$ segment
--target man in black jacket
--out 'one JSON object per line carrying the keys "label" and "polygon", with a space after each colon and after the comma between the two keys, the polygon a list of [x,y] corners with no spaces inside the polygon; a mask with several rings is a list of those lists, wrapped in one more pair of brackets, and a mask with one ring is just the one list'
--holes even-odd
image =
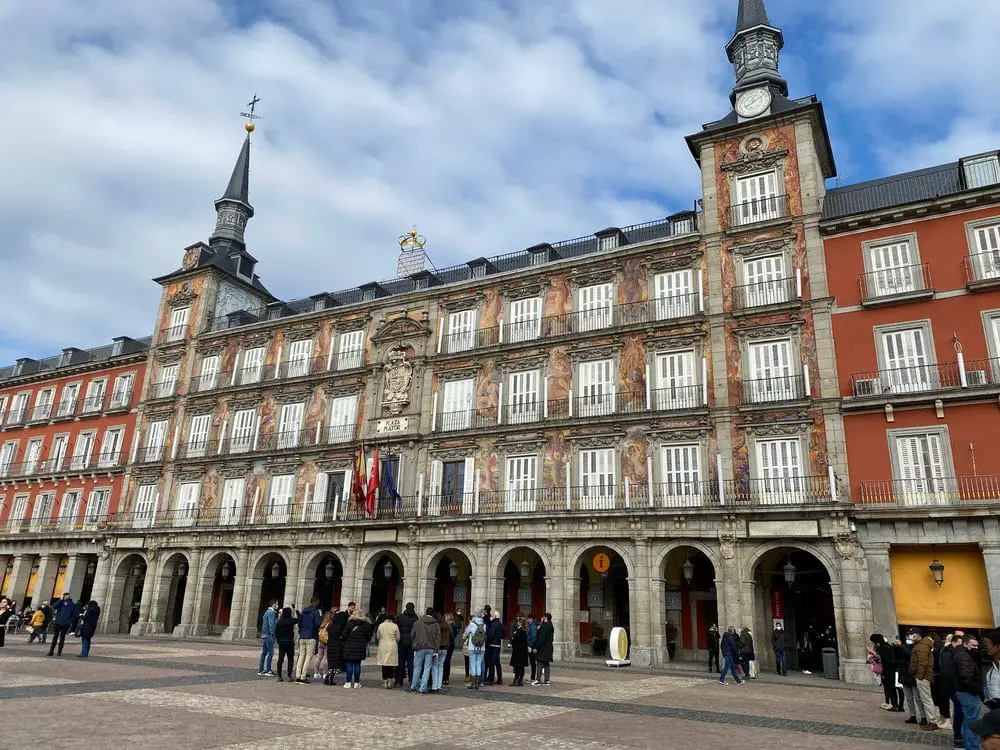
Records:
{"label": "man in black jacket", "polygon": [[534,686],[548,686],[550,682],[550,664],[553,659],[554,643],[554,627],[552,623],[552,617],[550,613],[545,613],[540,620],[534,649],[538,668],[537,679],[530,684]]}
{"label": "man in black jacket", "polygon": [[410,602],[405,605],[404,613],[400,614],[397,622],[400,633],[400,637],[398,649],[398,664],[395,678],[397,686],[409,685],[412,681],[414,669],[414,658],[412,642],[412,628],[419,618],[416,614],[414,603]]}
{"label": "man in black jacket", "polygon": [[971,730],[972,723],[978,720],[982,707],[983,685],[978,656],[978,644],[972,636],[967,635],[963,637],[956,635],[953,640],[952,666],[954,674],[953,678],[956,700],[960,708],[953,711],[953,725],[955,729],[956,747],[958,738],[963,738],[965,747],[970,748],[978,746],[978,739]]}
{"label": "man in black jacket", "polygon": [[716,624],[712,624],[709,629],[708,634],[708,668],[710,672],[718,672],[720,668],[719,660],[720,640],[720,635]]}
{"label": "man in black jacket", "polygon": [[787,634],[783,628],[783,623],[779,620],[775,625],[771,638],[776,662],[776,670],[778,675],[787,676],[787,645],[788,647]]}
{"label": "man in black jacket", "polygon": [[502,675],[501,658],[502,642],[504,634],[504,628],[501,620],[496,613],[492,613],[489,620],[484,617],[486,632],[486,643],[485,664],[486,678],[482,684],[487,685],[496,684],[502,686]]}

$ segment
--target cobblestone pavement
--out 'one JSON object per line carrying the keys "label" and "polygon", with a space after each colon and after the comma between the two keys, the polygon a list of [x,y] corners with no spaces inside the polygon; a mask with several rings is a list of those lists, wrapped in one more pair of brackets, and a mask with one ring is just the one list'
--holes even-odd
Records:
{"label": "cobblestone pavement", "polygon": [[951,746],[951,732],[923,732],[902,723],[902,715],[880,711],[881,693],[874,689],[848,689],[818,680],[793,684],[759,680],[744,687],[722,686],[708,674],[607,670],[598,665],[554,666],[551,687],[489,687],[476,692],[462,689],[460,658],[458,680],[440,696],[380,690],[377,668],[366,667],[363,690],[346,691],[318,684],[298,685],[256,676],[258,649],[241,645],[148,639],[136,640],[106,638],[95,641],[91,660],[78,659],[75,639],[61,658],[45,658],[45,647],[9,641],[0,652],[0,750],[26,747],[65,748],[122,748],[206,750],[273,750],[279,747],[324,747],[348,737],[351,746],[419,749],[541,746],[547,750],[650,750],[673,746],[693,750],[739,747],[743,750],[765,749],[854,750]]}

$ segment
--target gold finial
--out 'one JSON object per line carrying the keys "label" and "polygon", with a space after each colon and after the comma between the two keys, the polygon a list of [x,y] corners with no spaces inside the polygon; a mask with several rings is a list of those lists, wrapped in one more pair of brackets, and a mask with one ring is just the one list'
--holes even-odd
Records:
{"label": "gold finial", "polygon": [[255,130],[255,126],[253,120],[261,118],[254,113],[256,104],[260,102],[260,98],[255,94],[248,104],[249,112],[241,112],[241,116],[247,118],[247,121],[244,126],[247,133],[251,133]]}
{"label": "gold finial", "polygon": [[426,237],[419,234],[414,226],[410,231],[400,236],[398,240],[401,250],[405,252],[409,251],[422,250],[426,243]]}

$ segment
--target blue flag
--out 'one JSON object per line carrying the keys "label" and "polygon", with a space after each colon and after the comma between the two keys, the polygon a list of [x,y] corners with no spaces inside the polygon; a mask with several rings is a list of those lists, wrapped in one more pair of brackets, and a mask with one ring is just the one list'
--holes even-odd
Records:
{"label": "blue flag", "polygon": [[395,504],[397,511],[401,510],[403,503],[401,495],[398,493],[392,473],[391,452],[387,447],[384,463],[383,475],[381,480],[382,486],[388,495],[395,500]]}

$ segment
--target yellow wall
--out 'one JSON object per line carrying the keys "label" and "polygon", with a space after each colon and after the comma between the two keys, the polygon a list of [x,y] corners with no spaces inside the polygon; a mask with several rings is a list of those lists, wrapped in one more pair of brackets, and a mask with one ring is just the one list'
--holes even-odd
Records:
{"label": "yellow wall", "polygon": [[[8,589],[13,571],[13,568],[5,568],[4,578],[3,579],[2,584],[0,584],[0,595],[8,595]],[[9,595],[13,596],[12,591]]]}
{"label": "yellow wall", "polygon": [[40,557],[35,556],[32,563],[33,571],[30,575],[24,592],[22,592],[21,598],[18,602],[19,607],[23,606],[23,600],[33,596],[34,589],[36,585],[38,574],[38,567],[34,567],[40,564]]}
{"label": "yellow wall", "polygon": [[64,588],[69,560],[68,556],[63,556],[60,560],[58,569],[52,592],[49,595],[49,600],[61,597]]}
{"label": "yellow wall", "polygon": [[[994,622],[984,562],[978,547],[949,546],[893,547],[889,556],[897,620],[901,625],[939,627],[993,628]],[[935,558],[944,565],[944,584],[939,587],[934,581],[929,566]]]}

